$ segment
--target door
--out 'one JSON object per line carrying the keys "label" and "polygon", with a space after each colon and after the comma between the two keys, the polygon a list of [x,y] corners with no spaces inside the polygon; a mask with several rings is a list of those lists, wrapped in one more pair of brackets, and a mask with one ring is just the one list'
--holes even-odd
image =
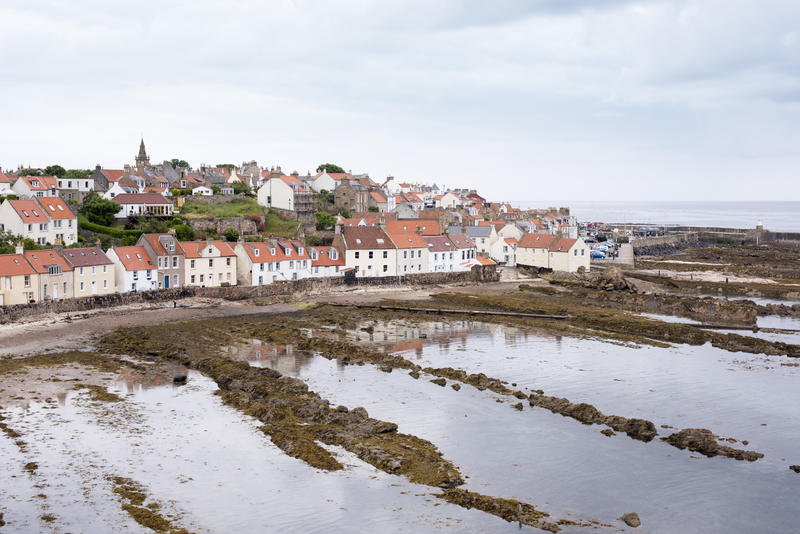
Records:
{"label": "door", "polygon": [[97,281],[95,280],[92,281],[92,286],[91,288],[92,294],[96,295],[98,293],[97,288]]}
{"label": "door", "polygon": [[165,275],[164,278],[164,287],[165,289],[170,287],[170,279],[169,275]]}
{"label": "door", "polygon": [[56,283],[54,284],[53,285],[53,299],[58,299],[58,284]]}

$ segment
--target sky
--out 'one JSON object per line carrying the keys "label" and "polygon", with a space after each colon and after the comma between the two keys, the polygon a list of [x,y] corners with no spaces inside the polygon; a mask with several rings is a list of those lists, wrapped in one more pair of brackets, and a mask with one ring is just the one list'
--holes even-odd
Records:
{"label": "sky", "polygon": [[60,165],[69,168],[120,167],[133,161],[142,135],[153,163],[180,157],[194,166],[255,160],[261,165],[304,173],[327,161],[369,176],[473,188],[492,200],[800,200],[800,4],[795,0],[640,0],[292,0],[82,1],[0,0],[0,167]]}

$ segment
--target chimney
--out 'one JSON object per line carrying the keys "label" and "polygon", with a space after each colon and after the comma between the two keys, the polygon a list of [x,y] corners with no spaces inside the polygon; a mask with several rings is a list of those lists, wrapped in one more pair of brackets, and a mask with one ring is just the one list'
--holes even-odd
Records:
{"label": "chimney", "polygon": [[21,242],[17,242],[15,249],[15,253],[18,254],[23,254],[24,252],[24,246],[22,242],[20,241]]}
{"label": "chimney", "polygon": [[54,249],[60,254],[63,249],[63,244],[61,238],[56,238],[55,242]]}
{"label": "chimney", "polygon": [[97,172],[101,171],[101,165],[98,163],[95,168]]}
{"label": "chimney", "polygon": [[174,228],[170,228],[168,231],[168,234],[174,237],[176,236],[176,230]]}

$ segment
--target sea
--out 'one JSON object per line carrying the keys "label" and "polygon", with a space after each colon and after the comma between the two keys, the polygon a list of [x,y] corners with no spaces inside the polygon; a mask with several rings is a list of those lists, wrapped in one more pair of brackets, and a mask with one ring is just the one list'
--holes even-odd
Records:
{"label": "sea", "polygon": [[667,225],[679,225],[705,227],[754,228],[760,220],[765,229],[775,232],[800,232],[800,201],[668,201],[524,201],[517,203],[519,207],[525,209],[555,207],[570,207],[570,212],[581,222],[629,223],[660,226]]}

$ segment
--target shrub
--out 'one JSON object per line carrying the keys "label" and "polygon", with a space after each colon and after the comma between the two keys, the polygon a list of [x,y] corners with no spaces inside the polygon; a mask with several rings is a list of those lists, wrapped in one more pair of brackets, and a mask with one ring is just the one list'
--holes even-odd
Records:
{"label": "shrub", "polygon": [[234,228],[228,228],[223,234],[226,240],[230,242],[234,242],[238,240],[239,238],[239,232]]}

